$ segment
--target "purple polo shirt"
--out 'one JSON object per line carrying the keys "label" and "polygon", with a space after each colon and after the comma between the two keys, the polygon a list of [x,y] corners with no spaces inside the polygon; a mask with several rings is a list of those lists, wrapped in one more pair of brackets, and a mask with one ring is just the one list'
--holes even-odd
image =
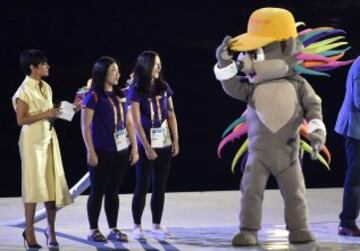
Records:
{"label": "purple polo shirt", "polygon": [[[156,95],[147,96],[147,95],[140,92],[137,88],[135,83],[130,86],[127,97],[129,103],[137,102],[140,104],[141,122],[149,141],[150,135],[150,127],[160,127],[162,122],[168,118],[168,98],[174,95],[174,93],[168,84],[166,84],[167,88],[166,92],[166,96],[164,92],[161,96],[159,101],[162,118],[162,121],[159,121],[159,117],[158,108],[156,100]],[[152,126],[151,118],[151,114],[149,98],[150,98],[153,105],[154,111],[154,123]]]}
{"label": "purple polo shirt", "polygon": [[[117,152],[114,136],[115,128],[114,113],[113,106],[107,97],[110,97],[116,107],[117,114],[118,120],[117,126],[117,130],[124,129],[126,126],[125,122],[121,124],[120,114],[119,103],[114,92],[105,92],[106,96],[101,95],[97,94],[97,99],[95,96],[94,92],[89,91],[85,96],[83,100],[83,106],[88,108],[94,110],[94,114],[93,119],[91,125],[91,131],[94,147],[96,149],[104,150],[113,152]],[[126,117],[128,110],[127,102],[121,102],[124,113],[124,119],[126,122]]]}

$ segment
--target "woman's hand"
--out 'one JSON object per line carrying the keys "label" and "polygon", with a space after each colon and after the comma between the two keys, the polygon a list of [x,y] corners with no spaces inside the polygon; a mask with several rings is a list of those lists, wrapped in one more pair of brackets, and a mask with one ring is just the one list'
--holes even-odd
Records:
{"label": "woman's hand", "polygon": [[59,108],[52,108],[48,110],[45,113],[45,114],[48,119],[52,119],[57,117],[57,116],[61,114],[61,112]]}
{"label": "woman's hand", "polygon": [[174,140],[172,144],[172,148],[171,152],[173,157],[174,157],[179,154],[180,149],[179,148],[179,142],[178,140]]}
{"label": "woman's hand", "polygon": [[98,165],[98,159],[97,155],[95,151],[93,151],[89,153],[88,151],[87,157],[87,161],[90,166],[95,167]]}
{"label": "woman's hand", "polygon": [[136,164],[139,159],[139,154],[137,149],[132,148],[130,154],[129,159],[131,167],[132,166]]}
{"label": "woman's hand", "polygon": [[74,101],[74,103],[73,103],[75,107],[74,110],[76,112],[80,111],[82,106],[82,102],[83,100],[79,97],[77,96]]}
{"label": "woman's hand", "polygon": [[155,150],[150,146],[151,147],[147,147],[145,148],[145,152],[146,154],[148,159],[151,160],[155,160],[158,156]]}

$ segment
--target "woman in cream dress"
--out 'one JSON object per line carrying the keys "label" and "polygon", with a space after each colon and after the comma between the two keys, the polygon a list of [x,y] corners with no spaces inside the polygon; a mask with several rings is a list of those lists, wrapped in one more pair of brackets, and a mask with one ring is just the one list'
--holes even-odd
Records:
{"label": "woman in cream dress", "polygon": [[58,246],[55,234],[55,225],[56,207],[62,207],[71,203],[72,201],[68,188],[64,173],[57,136],[55,130],[50,125],[50,120],[56,118],[59,113],[59,109],[53,107],[52,98],[52,92],[51,87],[41,78],[48,77],[49,67],[46,56],[43,52],[35,50],[27,50],[22,53],[20,57],[20,64],[27,76],[16,92],[12,99],[13,106],[16,112],[18,125],[22,126],[19,142],[19,146],[22,165],[22,196],[25,206],[25,211],[26,227],[23,233],[24,243],[29,247],[42,248],[37,243],[34,231],[34,216],[37,202],[43,202],[47,211],[48,228],[44,232],[49,247],[54,247]]}

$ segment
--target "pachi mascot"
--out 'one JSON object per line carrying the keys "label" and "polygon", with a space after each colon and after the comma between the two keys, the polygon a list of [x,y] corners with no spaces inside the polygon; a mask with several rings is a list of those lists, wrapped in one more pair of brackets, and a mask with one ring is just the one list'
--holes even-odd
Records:
{"label": "pachi mascot", "polygon": [[[234,235],[231,243],[235,246],[258,245],[257,234],[261,226],[262,206],[264,192],[269,176],[273,175],[277,181],[285,206],[285,221],[289,234],[288,238],[290,243],[306,243],[315,241],[314,235],[309,229],[307,207],[305,196],[305,185],[299,157],[304,142],[300,138],[302,126],[306,123],[305,134],[310,143],[305,149],[310,149],[315,157],[319,157],[319,151],[323,151],[329,155],[325,147],[326,129],[323,122],[321,100],[310,85],[300,74],[322,75],[327,76],[326,71],[352,62],[350,61],[338,61],[347,49],[335,49],[348,43],[338,41],[344,38],[344,31],[328,27],[324,27],[313,29],[307,29],[299,33],[293,16],[288,10],[277,8],[262,8],[253,12],[248,22],[247,32],[234,38],[227,36],[216,51],[217,63],[214,68],[215,76],[221,83],[225,93],[234,98],[247,103],[247,108],[245,114],[232,124],[225,133],[234,128],[233,132],[224,138],[225,142],[220,143],[220,151],[224,144],[246,133],[249,138],[240,149],[236,157],[236,161],[247,147],[247,157],[241,184],[240,232]],[[239,52],[236,62],[232,59],[235,52]]]}

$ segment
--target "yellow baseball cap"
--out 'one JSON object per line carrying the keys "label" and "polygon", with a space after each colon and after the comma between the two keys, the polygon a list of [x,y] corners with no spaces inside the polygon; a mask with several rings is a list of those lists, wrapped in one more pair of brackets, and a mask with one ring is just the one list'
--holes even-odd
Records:
{"label": "yellow baseball cap", "polygon": [[275,41],[285,40],[291,37],[297,37],[298,35],[294,18],[292,14],[288,11],[284,9],[278,8],[262,8],[253,12],[250,17],[248,23],[247,29],[247,33],[242,34],[233,38],[230,42],[229,48],[233,51],[247,51],[254,50],[261,47],[265,46]]}

